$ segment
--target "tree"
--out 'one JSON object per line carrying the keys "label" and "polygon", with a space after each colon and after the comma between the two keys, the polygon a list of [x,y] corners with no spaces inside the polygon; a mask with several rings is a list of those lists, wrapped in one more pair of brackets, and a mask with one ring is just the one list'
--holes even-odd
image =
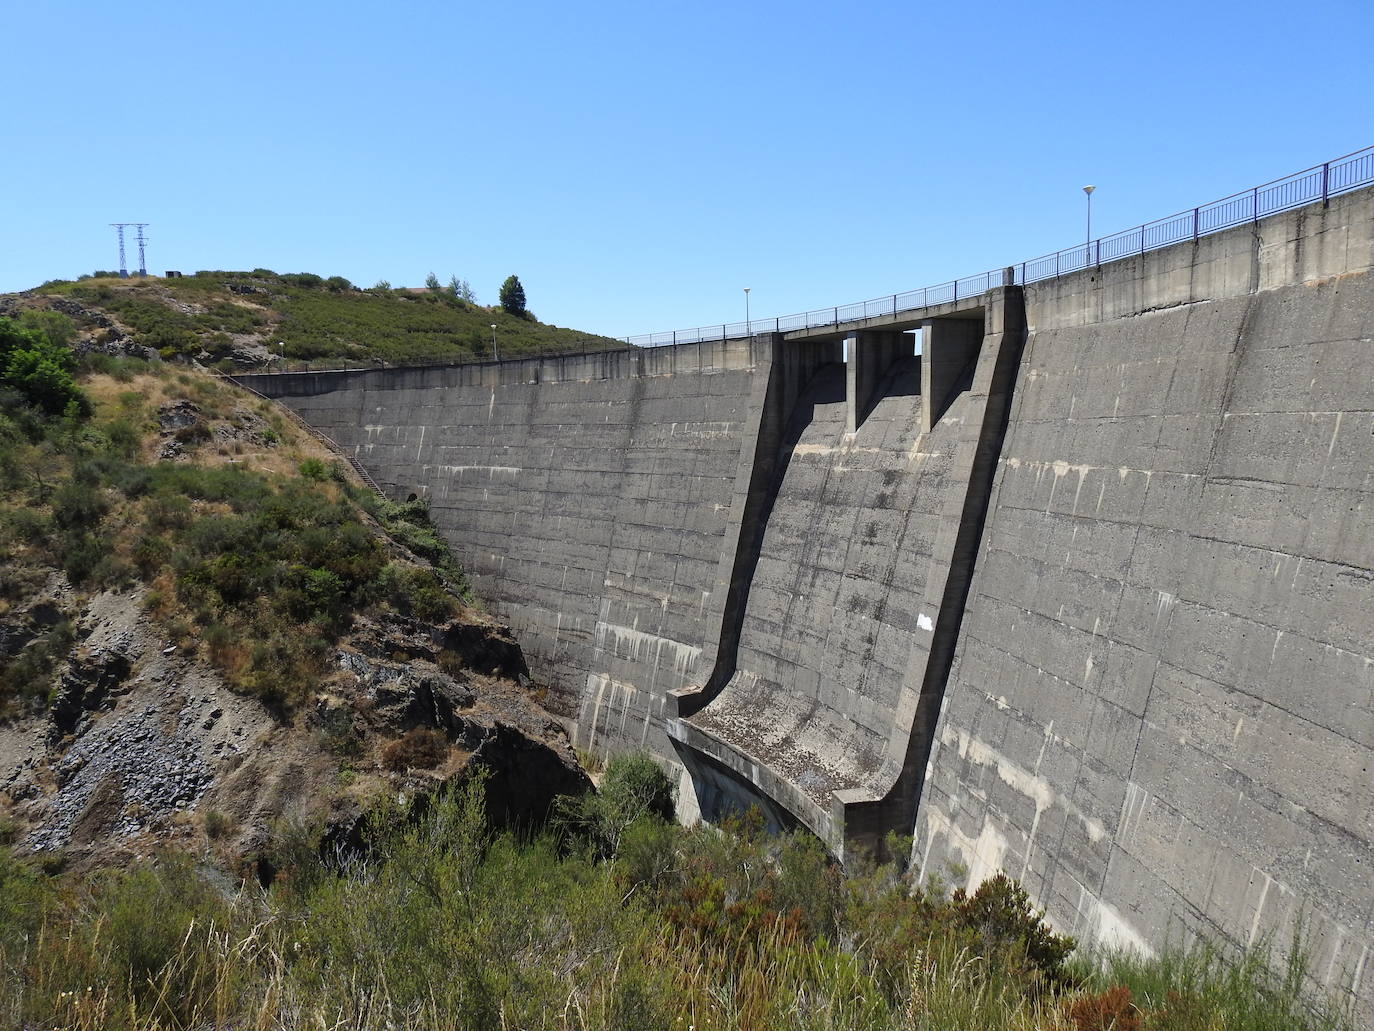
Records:
{"label": "tree", "polygon": [[449,289],[457,299],[470,304],[476,304],[476,295],[468,280],[452,276],[449,283]]}
{"label": "tree", "polygon": [[500,287],[499,298],[501,306],[506,313],[519,317],[524,317],[527,313],[525,291],[517,276],[511,274]]}
{"label": "tree", "polygon": [[441,292],[442,287],[436,275],[432,271],[426,276],[425,283],[426,288],[433,292]]}
{"label": "tree", "polygon": [[52,343],[40,331],[22,328],[5,318],[0,318],[0,386],[12,389],[28,402],[50,415],[61,415],[73,404],[78,415],[89,412],[89,402],[73,380],[74,356],[70,350]]}
{"label": "tree", "polygon": [[30,309],[20,312],[18,322],[21,328],[36,331],[42,334],[53,347],[64,350],[75,335],[75,324],[71,318],[59,311]]}

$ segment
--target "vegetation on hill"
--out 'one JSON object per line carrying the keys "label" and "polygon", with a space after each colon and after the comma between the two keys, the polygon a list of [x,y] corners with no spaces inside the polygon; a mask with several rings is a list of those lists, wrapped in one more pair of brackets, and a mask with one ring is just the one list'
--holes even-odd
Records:
{"label": "vegetation on hill", "polygon": [[[70,352],[0,319],[0,346],[10,352],[0,382],[0,547],[7,557],[0,582],[0,605],[16,603],[58,568],[81,591],[147,584],[146,605],[179,649],[205,656],[236,687],[283,707],[296,703],[326,670],[332,646],[357,613],[378,607],[438,623],[455,616],[468,595],[466,584],[420,503],[393,505],[349,481],[344,470],[270,406],[213,377],[154,362],[91,356],[77,385]],[[59,626],[50,632],[51,644],[27,649],[0,671],[0,716],[20,714],[48,701],[53,663],[70,628]],[[398,559],[377,525],[422,562]]]}
{"label": "vegetation on hill", "polygon": [[135,344],[153,349],[164,358],[186,356],[241,369],[285,366],[292,368],[490,359],[494,324],[497,350],[504,357],[550,352],[605,349],[625,346],[610,338],[540,323],[525,309],[521,287],[519,310],[476,305],[470,285],[455,277],[445,289],[431,273],[425,290],[393,289],[385,283],[362,290],[341,277],[277,273],[262,268],[251,272],[205,271],[179,278],[120,279],[104,276],[46,283],[32,292],[35,304],[45,299],[68,299],[108,316],[131,334]]}
{"label": "vegetation on hill", "polygon": [[0,405],[29,407],[46,416],[61,415],[74,405],[74,414],[84,414],[87,408],[84,396],[76,387],[72,374],[75,361],[73,354],[64,344],[65,326],[59,313],[42,313],[58,316],[58,321],[44,320],[35,312],[28,322],[39,325],[50,324],[53,328],[51,334],[36,328],[28,328],[0,317]]}
{"label": "vegetation on hill", "polygon": [[[0,854],[0,1025],[100,1030],[197,1027],[354,1027],[651,1031],[655,1029],[1049,1031],[1332,1031],[1345,1025],[1331,1015],[1304,1007],[1297,977],[1273,981],[1254,960],[1227,966],[1206,948],[1099,968],[1072,957],[1073,942],[1049,930],[1017,884],[999,875],[972,892],[948,892],[938,880],[919,884],[901,867],[858,864],[844,875],[809,835],[767,836],[753,817],[717,828],[681,829],[656,814],[654,800],[667,787],[654,765],[640,759],[638,769],[606,773],[622,782],[619,792],[569,804],[570,821],[536,838],[493,834],[484,823],[481,788],[475,783],[441,798],[419,817],[392,803],[373,812],[371,849],[326,864],[287,833],[275,845],[280,876],[268,892],[251,885],[229,894],[186,859],[167,856],[128,871],[62,887],[17,859]],[[594,828],[623,827],[611,849]],[[578,820],[579,804],[600,810]]]}

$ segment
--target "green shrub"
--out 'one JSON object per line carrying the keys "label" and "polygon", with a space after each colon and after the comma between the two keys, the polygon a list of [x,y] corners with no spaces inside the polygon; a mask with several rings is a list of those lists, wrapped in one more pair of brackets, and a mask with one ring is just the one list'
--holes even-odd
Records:
{"label": "green shrub", "polygon": [[15,391],[24,401],[50,416],[62,415],[70,411],[81,417],[90,413],[90,404],[84,393],[77,388],[72,374],[75,364],[74,356],[65,346],[54,343],[40,331],[20,327],[6,318],[0,318],[0,387]]}
{"label": "green shrub", "polygon": [[302,477],[313,481],[322,482],[329,478],[329,467],[322,461],[315,458],[307,458],[300,463],[299,470]]}
{"label": "green shrub", "polygon": [[104,432],[109,441],[110,449],[117,455],[126,459],[133,458],[137,453],[143,438],[143,433],[134,423],[127,419],[121,418],[113,420],[104,426]]}
{"label": "green shrub", "polygon": [[321,735],[328,750],[333,754],[341,758],[354,758],[362,753],[362,737],[358,732],[352,710],[346,707],[339,706],[326,709],[321,718]]}
{"label": "green shrub", "polygon": [[46,512],[37,509],[19,508],[3,512],[3,523],[6,528],[16,539],[27,543],[40,545],[47,542],[53,529],[52,520]]}
{"label": "green shrub", "polygon": [[69,654],[75,640],[75,631],[70,621],[64,619],[30,643],[0,669],[0,718],[10,717],[36,708],[49,700],[57,669]]}
{"label": "green shrub", "polygon": [[1062,975],[1065,961],[1076,946],[1073,938],[1054,934],[1043,921],[1044,913],[1033,908],[1024,887],[1004,874],[999,874],[981,884],[971,896],[961,890],[954,892],[952,903],[958,920],[978,933],[984,942],[994,947],[1016,946],[1023,950],[1032,967],[1054,981]]}
{"label": "green shrub", "polygon": [[559,822],[568,831],[586,841],[602,856],[613,857],[618,854],[626,832],[639,821],[666,821],[672,819],[675,808],[675,791],[667,776],[658,764],[646,754],[637,753],[613,757],[608,764],[598,791],[578,798],[564,800],[559,807]]}
{"label": "green shrub", "polygon": [[50,345],[58,349],[67,348],[75,334],[76,326],[72,319],[65,314],[54,310],[23,310],[17,320],[21,327],[40,333]]}

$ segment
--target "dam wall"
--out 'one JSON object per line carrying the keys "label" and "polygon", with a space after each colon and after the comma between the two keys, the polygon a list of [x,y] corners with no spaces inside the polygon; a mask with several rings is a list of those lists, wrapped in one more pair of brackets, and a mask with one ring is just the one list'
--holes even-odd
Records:
{"label": "dam wall", "polygon": [[926,873],[960,863],[970,884],[1000,869],[1020,878],[1056,923],[1085,940],[1150,949],[1200,930],[1245,946],[1269,936],[1284,947],[1299,920],[1312,936],[1314,973],[1323,982],[1371,999],[1374,890],[1374,335],[1374,206],[1368,190],[1198,241],[1026,288],[1028,335],[962,630],[920,802],[914,858]]}
{"label": "dam wall", "polygon": [[672,754],[661,728],[665,694],[696,679],[704,651],[714,654],[725,591],[716,582],[728,531],[743,440],[756,433],[760,400],[753,396],[758,370],[770,365],[768,342],[763,339],[453,366],[241,377],[245,384],[276,396],[359,461],[393,499],[420,495],[468,574],[478,597],[513,628],[549,707],[571,721],[578,746],[603,752],[641,747]]}
{"label": "dam wall", "polygon": [[807,825],[843,857],[894,830],[914,835],[913,861],[923,873],[959,871],[971,884],[1001,869],[1021,879],[1055,924],[1086,941],[1153,949],[1201,930],[1240,946],[1307,929],[1318,978],[1374,1007],[1368,958],[1374,939],[1374,191],[1369,189],[1046,281],[853,324],[715,343],[448,367],[238,377],[326,432],[396,498],[422,495],[487,605],[513,627],[552,706],[570,721],[577,745],[602,753],[644,746],[685,773],[683,794],[708,814],[757,800],[777,822]]}

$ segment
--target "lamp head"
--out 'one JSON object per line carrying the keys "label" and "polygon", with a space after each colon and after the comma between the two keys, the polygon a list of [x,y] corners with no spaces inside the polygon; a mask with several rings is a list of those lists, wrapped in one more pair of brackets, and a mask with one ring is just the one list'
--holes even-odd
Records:
{"label": "lamp head", "polygon": [[1090,196],[1096,188],[1094,185],[1087,185],[1083,187],[1082,186],[1083,192]]}

